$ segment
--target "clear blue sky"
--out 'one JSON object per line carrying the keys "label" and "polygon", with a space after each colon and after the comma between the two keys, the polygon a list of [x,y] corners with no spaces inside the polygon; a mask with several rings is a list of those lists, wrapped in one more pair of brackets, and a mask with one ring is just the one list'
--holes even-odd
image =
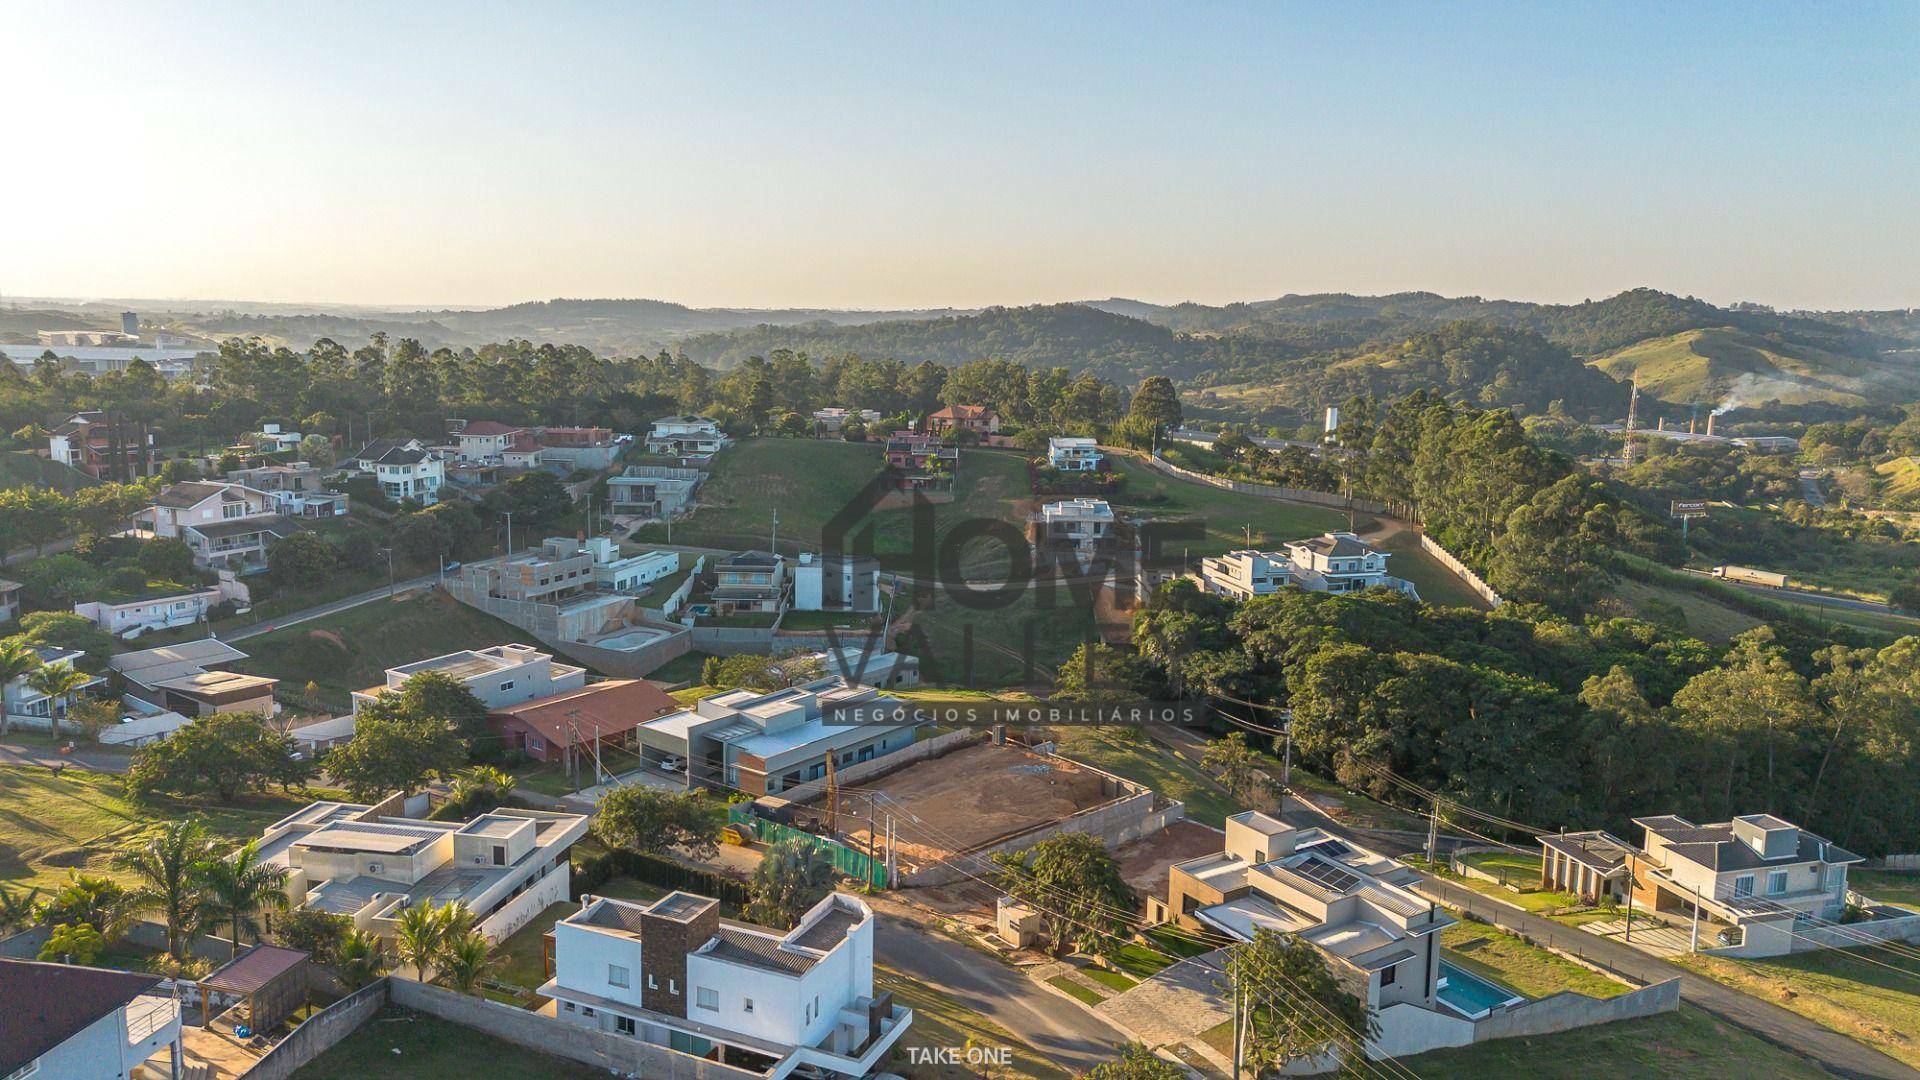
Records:
{"label": "clear blue sky", "polygon": [[425,5],[8,5],[8,165],[0,175],[0,292],[465,305],[564,296],[649,296],[703,305],[965,306],[1121,296],[1218,302],[1295,292],[1428,290],[1564,302],[1645,284],[1713,299],[1824,307],[1920,305],[1920,5],[1071,5],[1061,4]]}

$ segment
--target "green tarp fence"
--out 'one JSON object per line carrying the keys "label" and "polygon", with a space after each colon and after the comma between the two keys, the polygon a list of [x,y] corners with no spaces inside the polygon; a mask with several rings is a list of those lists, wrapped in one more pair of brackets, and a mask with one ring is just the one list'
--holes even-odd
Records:
{"label": "green tarp fence", "polygon": [[769,844],[796,838],[830,861],[836,871],[879,888],[888,887],[884,858],[875,858],[862,851],[823,837],[755,815],[736,806],[729,808],[729,822],[749,829],[759,841]]}

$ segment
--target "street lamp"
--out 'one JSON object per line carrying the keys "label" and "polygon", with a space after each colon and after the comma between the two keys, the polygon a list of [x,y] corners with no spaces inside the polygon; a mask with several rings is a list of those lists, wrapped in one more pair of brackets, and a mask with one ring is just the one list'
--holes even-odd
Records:
{"label": "street lamp", "polygon": [[393,559],[393,548],[377,548],[377,552],[385,558],[389,572],[389,597],[392,598],[395,592],[394,566]]}

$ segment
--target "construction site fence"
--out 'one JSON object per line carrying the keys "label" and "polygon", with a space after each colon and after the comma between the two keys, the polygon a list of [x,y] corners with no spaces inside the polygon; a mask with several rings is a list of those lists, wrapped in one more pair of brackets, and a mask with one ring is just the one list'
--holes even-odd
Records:
{"label": "construction site fence", "polygon": [[756,815],[736,805],[729,810],[729,822],[752,831],[756,839],[770,845],[787,840],[796,840],[811,847],[815,851],[829,860],[836,871],[878,888],[887,888],[889,884],[885,861],[836,841]]}

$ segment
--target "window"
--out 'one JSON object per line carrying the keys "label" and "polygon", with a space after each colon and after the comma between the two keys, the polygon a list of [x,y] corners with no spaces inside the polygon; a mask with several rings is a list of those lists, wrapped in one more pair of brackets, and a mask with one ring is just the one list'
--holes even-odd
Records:
{"label": "window", "polygon": [[564,1003],[564,1011],[573,1012],[577,1010],[576,1004],[570,1001]]}
{"label": "window", "polygon": [[506,846],[494,845],[492,848],[492,860],[494,865],[506,865]]}
{"label": "window", "polygon": [[1784,870],[1770,871],[1768,876],[1767,889],[1768,895],[1781,895],[1787,891],[1789,873]]}
{"label": "window", "polygon": [[619,1034],[631,1036],[636,1034],[636,1024],[633,1018],[622,1016],[616,1016],[616,1029]]}
{"label": "window", "polygon": [[1380,984],[1383,987],[1391,985],[1395,983],[1397,972],[1397,964],[1395,965],[1390,965],[1383,969],[1381,973]]}
{"label": "window", "polygon": [[656,980],[654,975],[650,973],[646,977],[646,983],[647,989],[654,990],[658,989]]}
{"label": "window", "polygon": [[1846,866],[1835,866],[1827,869],[1827,886],[1830,891],[1839,892],[1845,888],[1846,876]]}
{"label": "window", "polygon": [[511,691],[515,687],[515,682],[511,680],[500,683],[499,690],[502,692]]}
{"label": "window", "polygon": [[713,1011],[718,1011],[718,995],[715,989],[699,986],[696,990],[696,1005],[700,1008]]}
{"label": "window", "polygon": [[625,988],[630,986],[630,976],[629,969],[624,966],[609,964],[607,980],[610,985]]}
{"label": "window", "polygon": [[1748,897],[1753,895],[1755,880],[1754,875],[1741,875],[1734,880],[1733,893],[1734,897]]}
{"label": "window", "polygon": [[673,979],[669,979],[669,993],[674,996],[678,996],[677,981]]}
{"label": "window", "polygon": [[742,998],[742,1009],[744,1013],[750,1014],[754,1012],[754,1003],[752,998]]}

